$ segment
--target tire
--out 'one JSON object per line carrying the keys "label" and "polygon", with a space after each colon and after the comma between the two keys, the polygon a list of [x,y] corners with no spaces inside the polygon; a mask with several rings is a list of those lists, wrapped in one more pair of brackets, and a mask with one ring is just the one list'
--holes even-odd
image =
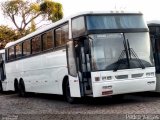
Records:
{"label": "tire", "polygon": [[19,84],[19,88],[18,92],[20,97],[26,97],[25,85],[24,84],[23,80],[20,80]]}
{"label": "tire", "polygon": [[120,95],[116,95],[112,96],[114,100],[122,100],[124,98],[124,94],[118,94]]}
{"label": "tire", "polygon": [[0,80],[0,93],[4,93],[3,92],[2,82]]}
{"label": "tire", "polygon": [[15,80],[14,83],[14,88],[16,93],[18,93],[19,89],[18,80]]}
{"label": "tire", "polygon": [[71,97],[70,90],[69,82],[68,79],[65,83],[65,94],[64,95],[67,102],[72,104],[75,103],[75,98],[73,97]]}

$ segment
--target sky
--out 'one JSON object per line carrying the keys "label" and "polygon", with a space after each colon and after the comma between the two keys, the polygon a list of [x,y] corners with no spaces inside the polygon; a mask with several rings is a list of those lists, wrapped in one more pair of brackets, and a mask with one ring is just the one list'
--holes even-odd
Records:
{"label": "sky", "polygon": [[64,11],[64,16],[68,16],[69,15],[77,13],[75,12],[88,11],[95,11],[93,10],[100,11],[121,10],[138,11],[142,11],[140,12],[144,13],[146,20],[152,20],[159,19],[160,21],[160,0],[54,0],[61,3],[62,3]]}
{"label": "sky", "polygon": [[[144,15],[144,17],[146,21],[155,20],[160,20],[160,0],[55,0],[53,1],[60,2],[63,6],[64,17],[66,17],[80,12],[89,11],[104,11],[119,10],[136,11],[141,11]],[[0,24],[8,25],[13,27],[13,24],[4,18],[1,11],[0,12]],[[0,2],[6,1],[4,0],[0,0]],[[35,0],[31,0],[29,1],[33,1]]]}

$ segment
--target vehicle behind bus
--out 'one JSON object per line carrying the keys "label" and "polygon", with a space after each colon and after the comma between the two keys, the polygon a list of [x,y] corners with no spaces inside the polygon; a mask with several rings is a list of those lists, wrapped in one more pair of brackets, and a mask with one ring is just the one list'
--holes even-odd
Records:
{"label": "vehicle behind bus", "polygon": [[[53,24],[43,29],[39,30],[24,37],[5,47],[6,51],[6,63],[7,89],[19,91],[20,96],[24,96],[26,92],[46,93],[53,94],[63,94],[68,102],[73,102],[78,97],[92,96],[93,97],[100,97],[130,93],[147,91],[151,91],[155,90],[156,84],[155,69],[151,46],[147,24],[144,21],[142,13],[129,13],[125,12],[117,13],[118,12],[88,12],[76,15]],[[49,49],[45,49],[47,45]]]}
{"label": "vehicle behind bus", "polygon": [[154,58],[156,70],[156,76],[157,80],[156,87],[156,92],[160,92],[160,21],[150,21],[149,20],[148,25],[150,32],[150,36],[152,45]]}

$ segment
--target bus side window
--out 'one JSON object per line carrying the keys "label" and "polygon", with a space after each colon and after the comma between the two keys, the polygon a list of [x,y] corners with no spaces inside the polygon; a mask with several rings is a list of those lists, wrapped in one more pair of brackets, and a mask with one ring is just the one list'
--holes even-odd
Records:
{"label": "bus side window", "polygon": [[69,30],[67,29],[69,29],[68,24],[65,24],[65,25],[55,30],[55,39],[56,47],[62,46],[65,45],[68,39],[69,35],[67,34],[69,34]]}
{"label": "bus side window", "polygon": [[15,59],[15,47],[13,46],[8,49],[9,53],[9,60],[11,60]]}
{"label": "bus side window", "polygon": [[55,30],[55,41],[56,47],[61,46],[61,28],[59,28]]}
{"label": "bus side window", "polygon": [[48,32],[43,34],[42,37],[43,46],[43,50],[47,50],[52,49],[54,44],[53,40],[53,36],[52,31],[48,31]]}
{"label": "bus side window", "polygon": [[27,56],[30,55],[31,51],[31,47],[30,40],[25,40],[23,43],[23,56]]}
{"label": "bus side window", "polygon": [[32,46],[31,44],[32,48],[32,54],[39,53],[41,50],[41,40],[39,36],[38,36],[32,39]]}
{"label": "bus side window", "polygon": [[61,40],[63,45],[66,44],[66,43],[69,38],[69,28],[67,23],[66,25],[62,26],[62,30],[61,33],[62,31],[61,35],[62,33],[61,37],[62,36]]}
{"label": "bus side window", "polygon": [[72,37],[75,38],[79,36],[80,36],[84,35],[85,31],[85,23],[84,16],[80,16],[82,17],[74,18],[72,20]]}
{"label": "bus side window", "polygon": [[20,43],[16,45],[16,58],[20,58],[22,55],[22,44]]}

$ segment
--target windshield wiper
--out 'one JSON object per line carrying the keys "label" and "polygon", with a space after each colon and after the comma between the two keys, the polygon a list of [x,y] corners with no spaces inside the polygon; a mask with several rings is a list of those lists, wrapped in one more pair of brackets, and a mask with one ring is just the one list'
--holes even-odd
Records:
{"label": "windshield wiper", "polygon": [[138,61],[142,69],[145,69],[145,67],[141,60],[140,60],[138,56],[132,47],[131,49],[130,46],[128,39],[126,39],[128,47],[128,49],[129,53],[128,51],[130,59],[132,59],[131,56],[133,55]]}
{"label": "windshield wiper", "polygon": [[125,61],[121,59],[125,58],[124,57],[124,55],[126,55],[126,59],[128,67],[129,68],[130,68],[129,57],[130,52],[128,50],[128,45],[127,47],[128,44],[126,42],[124,32],[123,34],[124,40],[123,41],[124,49],[121,53],[119,57],[117,63],[116,61],[116,65],[114,69],[113,70],[113,71],[117,71],[119,67],[123,62],[124,65]]}
{"label": "windshield wiper", "polygon": [[[128,68],[130,68],[130,60],[132,59],[132,55],[133,56],[137,59],[139,64],[140,64],[141,68],[144,69],[145,67],[141,60],[139,58],[135,51],[134,52],[133,48],[130,48],[130,45],[128,39],[125,39],[125,35],[123,33],[124,39],[123,43],[125,50],[122,51],[119,57],[117,63],[116,61],[116,65],[113,71],[117,71],[120,66],[120,65],[125,63],[127,61]],[[125,54],[126,54],[126,61],[125,60],[121,60],[123,59]]]}

